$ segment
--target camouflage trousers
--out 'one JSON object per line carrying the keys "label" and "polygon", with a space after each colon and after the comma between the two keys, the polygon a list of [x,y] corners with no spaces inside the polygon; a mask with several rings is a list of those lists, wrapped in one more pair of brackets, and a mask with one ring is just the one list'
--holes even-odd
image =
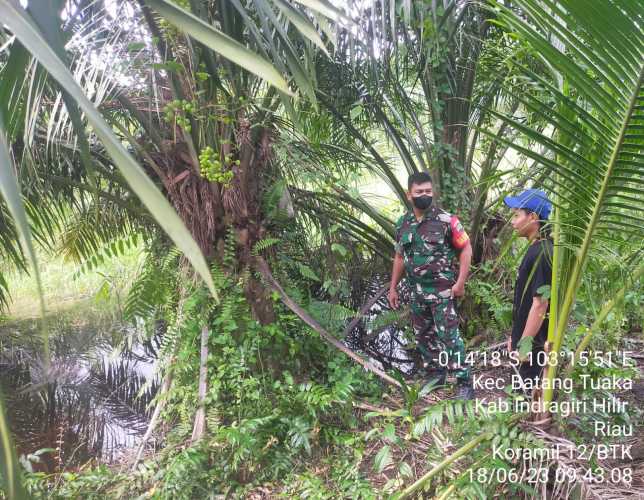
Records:
{"label": "camouflage trousers", "polygon": [[[427,301],[417,295],[411,302],[411,320],[416,339],[416,345],[428,373],[442,372],[446,369],[454,374],[459,382],[468,382],[470,377],[469,369],[465,362],[465,347],[458,328],[458,317],[453,298],[443,298]],[[441,351],[447,354],[441,355]]]}

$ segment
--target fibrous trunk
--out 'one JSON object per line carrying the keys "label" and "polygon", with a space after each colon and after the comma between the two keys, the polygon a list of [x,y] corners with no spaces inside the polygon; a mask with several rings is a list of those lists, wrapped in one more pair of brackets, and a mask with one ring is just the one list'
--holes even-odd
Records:
{"label": "fibrous trunk", "polygon": [[[167,144],[165,152],[154,155],[154,160],[165,173],[163,183],[170,200],[208,259],[218,264],[222,263],[226,239],[232,230],[236,243],[235,268],[228,270],[234,273],[241,273],[252,266],[253,261],[252,248],[265,234],[261,206],[261,196],[267,171],[271,168],[272,152],[272,130],[265,127],[251,127],[250,120],[241,117],[234,134],[234,144],[224,144],[222,156],[229,155],[230,161],[228,167],[234,174],[229,184],[211,182],[201,175],[198,168],[190,158],[184,143]],[[244,288],[244,292],[255,318],[263,324],[275,321],[273,307],[266,290],[261,282],[248,273]]]}

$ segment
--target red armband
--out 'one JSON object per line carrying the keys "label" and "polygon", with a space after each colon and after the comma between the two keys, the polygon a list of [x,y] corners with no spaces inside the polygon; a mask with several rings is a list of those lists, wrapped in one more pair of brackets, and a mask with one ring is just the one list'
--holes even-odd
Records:
{"label": "red armband", "polygon": [[452,246],[457,249],[460,249],[464,248],[469,240],[469,237],[458,218],[454,215],[452,215],[450,222],[451,231],[452,235]]}

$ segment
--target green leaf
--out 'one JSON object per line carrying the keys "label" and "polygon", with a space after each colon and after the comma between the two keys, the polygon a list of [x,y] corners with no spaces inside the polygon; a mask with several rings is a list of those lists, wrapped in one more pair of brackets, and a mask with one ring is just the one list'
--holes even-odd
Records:
{"label": "green leaf", "polygon": [[423,386],[420,390],[418,394],[418,398],[423,398],[438,387],[439,387],[438,382],[438,380],[434,379],[429,382]]}
{"label": "green leaf", "polygon": [[[40,4],[37,9],[28,9],[35,26],[40,32],[47,44],[63,63],[67,63],[67,54],[64,47],[65,38],[69,35],[61,30],[59,14],[65,2],[58,0],[51,0]],[[86,132],[86,128],[80,110],[72,97],[63,89],[62,98],[70,120],[76,133],[76,138],[80,147],[80,155],[83,166],[92,185],[96,186],[95,172],[90,152],[90,147]],[[57,127],[64,121],[59,119]]]}
{"label": "green leaf", "polygon": [[390,446],[385,444],[379,451],[376,455],[374,459],[374,468],[377,473],[382,473],[385,468],[390,465],[392,460]]}
{"label": "green leaf", "polygon": [[274,2],[282,12],[296,28],[304,36],[317,46],[329,57],[330,57],[328,52],[319,34],[311,22],[303,15],[284,1],[280,0],[274,0]]}
{"label": "green leaf", "polygon": [[150,65],[152,69],[170,71],[176,73],[183,73],[183,66],[175,61],[167,61],[163,63],[153,63]]}
{"label": "green leaf", "polygon": [[13,33],[42,65],[77,102],[86,115],[96,134],[106,149],[124,178],[148,209],[159,225],[186,256],[207,285],[215,300],[219,300],[207,263],[196,242],[178,215],[153,182],[125,149],[119,140],[94,106],[87,98],[69,71],[47,43],[21,7],[14,3],[0,2],[0,17]]}
{"label": "green leaf", "polygon": [[534,337],[526,336],[528,337],[522,337],[517,345],[520,359],[525,359],[528,355],[528,353],[532,352],[532,348],[534,340]]}
{"label": "green leaf", "polygon": [[[0,73],[0,81],[2,81],[2,85],[0,85],[0,115],[4,116],[7,139],[10,142],[21,133],[24,126],[26,109],[21,104],[21,99],[16,97],[20,96],[21,89],[24,85],[24,76],[27,70],[30,58],[27,50],[18,42],[14,42],[11,46],[8,58],[4,59]],[[32,84],[37,84],[37,82],[32,82]]]}
{"label": "green leaf", "polygon": [[348,252],[346,248],[342,245],[338,243],[333,243],[331,246],[332,251],[333,251],[339,254],[343,257],[347,257],[346,256]]}
{"label": "green leaf", "polygon": [[286,82],[271,63],[245,47],[229,36],[207,24],[193,14],[189,13],[173,4],[164,0],[144,0],[149,5],[171,23],[193,38],[197,40],[232,62],[265,80],[282,92],[288,95],[293,96]]}
{"label": "green leaf", "polygon": [[537,290],[537,294],[541,296],[544,299],[550,299],[551,291],[551,285],[547,284],[540,286]]}
{"label": "green leaf", "polygon": [[428,419],[427,415],[414,423],[412,430],[412,437],[416,439],[427,431]]}
{"label": "green leaf", "polygon": [[400,475],[406,478],[411,478],[413,477],[413,473],[412,469],[408,463],[406,462],[401,462],[398,467]]}
{"label": "green leaf", "polygon": [[301,4],[311,9],[312,10],[316,11],[334,21],[342,20],[344,22],[348,24],[353,24],[350,19],[345,16],[341,11],[332,5],[328,2],[321,0],[295,0],[296,2]]}
{"label": "green leaf", "polygon": [[300,273],[303,277],[308,278],[315,281],[321,281],[320,279],[312,269],[308,266],[304,264],[298,263],[298,268],[300,272]]}
{"label": "green leaf", "polygon": [[137,52],[145,48],[146,46],[144,42],[133,42],[127,45],[127,51],[132,52]]}
{"label": "green leaf", "polygon": [[110,296],[110,287],[108,281],[104,280],[102,284],[99,288],[95,294],[94,299],[96,303],[107,302]]}
{"label": "green leaf", "polygon": [[393,443],[397,441],[396,431],[395,427],[392,423],[388,423],[383,430],[382,434],[382,438],[386,440]]}
{"label": "green leaf", "polygon": [[[282,69],[285,64],[293,78],[298,88],[307,95],[316,110],[317,108],[317,101],[311,78],[307,76],[296,51],[283,25],[277,18],[272,7],[268,5],[267,0],[252,0],[261,18],[263,30],[266,32],[274,30],[273,40],[269,47],[270,51],[274,56],[278,69]],[[277,47],[278,44],[283,44],[283,59]],[[246,14],[245,10],[241,9],[242,15]],[[293,115],[293,119],[298,120],[297,115]],[[282,71],[286,72],[286,68]]]}
{"label": "green leaf", "polygon": [[[0,192],[13,219],[20,238],[21,245],[31,265],[36,280],[41,317],[45,319],[45,304],[41,278],[32,239],[31,232],[24,206],[20,194],[20,188],[14,173],[13,163],[5,134],[4,121],[0,115]],[[43,323],[42,327],[43,347],[45,362],[49,363],[49,338]]]}
{"label": "green leaf", "polygon": [[[379,433],[379,428],[375,427],[374,427],[366,433],[364,437],[365,441],[369,441],[371,439]],[[367,413],[367,418],[371,418],[373,416],[380,416],[379,414],[377,415],[371,415],[370,417]]]}
{"label": "green leaf", "polygon": [[4,491],[8,499],[15,499],[20,500],[29,498],[22,485],[19,463],[17,459],[11,436],[11,432],[5,414],[2,394],[0,393],[0,476]]}

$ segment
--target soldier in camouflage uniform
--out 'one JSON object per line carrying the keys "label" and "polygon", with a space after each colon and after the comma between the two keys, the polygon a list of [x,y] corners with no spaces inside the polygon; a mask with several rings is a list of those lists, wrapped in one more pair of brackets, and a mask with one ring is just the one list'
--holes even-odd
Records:
{"label": "soldier in camouflage uniform", "polygon": [[[397,221],[395,251],[390,289],[388,297],[392,307],[397,309],[399,304],[396,286],[405,273],[412,288],[411,320],[416,336],[416,343],[429,375],[434,375],[441,385],[445,380],[445,367],[454,372],[459,386],[458,394],[461,399],[473,399],[473,393],[469,372],[465,363],[465,347],[458,328],[458,318],[455,308],[455,298],[464,295],[464,287],[470,265],[472,251],[468,236],[457,217],[432,205],[432,187],[430,174],[423,172],[409,176],[407,197],[413,203],[413,211],[405,214]],[[458,257],[459,271],[457,276],[452,263]],[[443,363],[438,364],[439,356],[444,350],[447,355],[442,358]]]}

